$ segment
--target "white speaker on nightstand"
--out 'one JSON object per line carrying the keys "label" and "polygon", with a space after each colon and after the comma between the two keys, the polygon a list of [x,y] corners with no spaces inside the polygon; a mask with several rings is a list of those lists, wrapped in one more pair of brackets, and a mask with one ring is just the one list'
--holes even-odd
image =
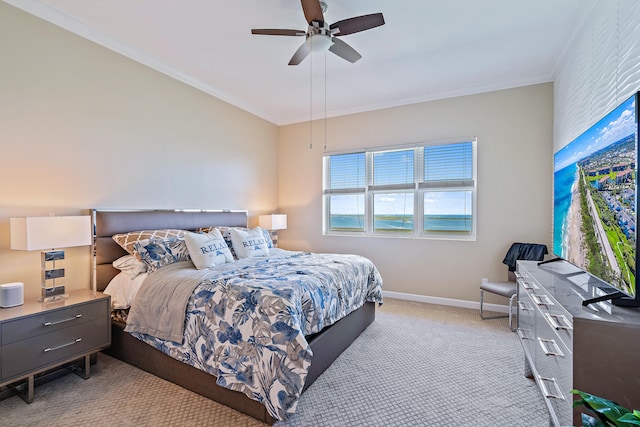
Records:
{"label": "white speaker on nightstand", "polygon": [[24,301],[23,282],[14,282],[0,285],[0,308],[5,308],[17,306],[22,305]]}

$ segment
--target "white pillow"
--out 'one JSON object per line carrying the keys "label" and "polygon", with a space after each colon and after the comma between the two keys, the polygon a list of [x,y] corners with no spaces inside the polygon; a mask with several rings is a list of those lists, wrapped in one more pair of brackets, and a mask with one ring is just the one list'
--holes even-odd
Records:
{"label": "white pillow", "polygon": [[126,255],[119,258],[112,263],[113,267],[128,275],[129,277],[134,278],[140,274],[147,271],[146,264],[139,260],[137,258],[135,255]]}
{"label": "white pillow", "polygon": [[129,308],[143,281],[148,275],[148,273],[142,273],[132,278],[124,272],[120,272],[112,279],[103,292],[111,296],[112,309],[124,309]]}
{"label": "white pillow", "polygon": [[268,244],[263,233],[263,230],[259,227],[247,230],[243,230],[238,228],[233,228],[229,229],[232,243],[235,253],[238,259],[255,257],[258,256],[269,256],[269,251]]}
{"label": "white pillow", "polygon": [[214,229],[207,233],[189,233],[185,235],[185,241],[191,259],[198,270],[233,261],[233,257],[219,230]]}

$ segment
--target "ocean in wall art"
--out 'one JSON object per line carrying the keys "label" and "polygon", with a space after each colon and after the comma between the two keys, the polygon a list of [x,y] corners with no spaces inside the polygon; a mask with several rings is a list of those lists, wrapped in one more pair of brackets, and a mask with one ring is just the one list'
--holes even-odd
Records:
{"label": "ocean in wall art", "polygon": [[554,179],[553,250],[554,254],[580,267],[631,295],[635,294],[636,256],[636,214],[637,144],[636,97],[633,96],[613,110],[581,135],[556,153],[554,157]]}

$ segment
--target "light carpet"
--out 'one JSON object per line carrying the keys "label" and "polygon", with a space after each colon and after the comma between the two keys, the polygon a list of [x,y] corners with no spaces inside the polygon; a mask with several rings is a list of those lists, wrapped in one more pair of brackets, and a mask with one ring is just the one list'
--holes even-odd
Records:
{"label": "light carpet", "polygon": [[[275,423],[277,427],[342,426],[488,426],[549,426],[549,419],[540,392],[533,381],[524,377],[523,353],[516,334],[509,331],[505,319],[480,321],[478,311],[473,310],[387,299],[377,313],[376,320],[301,397],[296,414],[287,421]],[[99,354],[98,363],[92,367],[92,376],[86,381],[72,374],[35,388],[35,402],[28,405],[16,396],[0,402],[0,426],[107,426],[266,426],[260,422],[103,354]]]}

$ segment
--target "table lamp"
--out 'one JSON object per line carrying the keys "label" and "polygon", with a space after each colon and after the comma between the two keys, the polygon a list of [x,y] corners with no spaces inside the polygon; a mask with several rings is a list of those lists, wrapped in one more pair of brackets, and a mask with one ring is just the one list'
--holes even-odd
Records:
{"label": "table lamp", "polygon": [[38,301],[49,301],[66,298],[64,282],[65,269],[60,266],[65,257],[64,251],[59,248],[91,245],[91,221],[90,216],[48,216],[46,217],[26,217],[20,218],[10,217],[10,229],[11,249],[28,251],[41,250],[41,295]]}
{"label": "table lamp", "polygon": [[268,215],[259,215],[259,226],[262,228],[270,231],[274,247],[277,247],[277,230],[286,229],[287,227],[287,214],[270,214]]}

